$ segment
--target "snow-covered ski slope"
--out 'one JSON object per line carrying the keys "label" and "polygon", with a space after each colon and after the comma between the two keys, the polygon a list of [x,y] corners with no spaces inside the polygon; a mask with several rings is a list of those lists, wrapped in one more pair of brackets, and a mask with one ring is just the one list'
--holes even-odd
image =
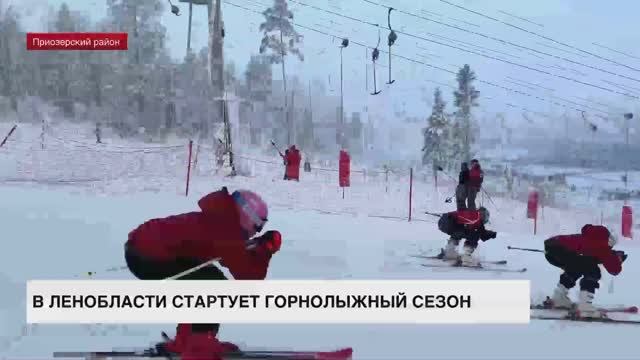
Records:
{"label": "snow-covered ski slope", "polygon": [[[532,236],[533,224],[525,218],[525,204],[497,198],[484,204],[492,211],[491,227],[499,232],[498,238],[482,244],[480,254],[488,260],[508,259],[510,266],[529,268],[525,274],[498,274],[460,270],[423,268],[411,254],[439,250],[446,238],[436,229],[435,218],[422,214],[426,210],[437,212],[453,209],[453,205],[443,202],[453,192],[450,184],[436,192],[432,183],[417,178],[414,184],[413,211],[414,221],[407,222],[408,182],[405,176],[393,176],[388,185],[379,178],[353,176],[352,187],[346,190],[343,200],[334,171],[303,172],[300,183],[282,181],[282,165],[252,161],[253,176],[228,178],[202,170],[195,171],[188,198],[184,194],[185,169],[179,153],[173,166],[171,156],[156,158],[139,155],[107,157],[104,150],[94,150],[95,155],[82,157],[78,148],[71,145],[55,147],[50,139],[44,152],[37,152],[41,181],[35,176],[26,179],[23,170],[33,163],[39,143],[31,146],[24,131],[0,151],[2,174],[11,174],[14,181],[4,181],[0,190],[3,243],[0,261],[0,359],[48,359],[54,351],[110,350],[116,347],[147,346],[158,340],[162,329],[173,335],[174,323],[163,326],[48,325],[25,326],[25,282],[30,279],[61,279],[86,278],[91,270],[95,279],[131,279],[131,275],[125,270],[122,246],[130,229],[149,218],[197,209],[196,201],[206,193],[226,185],[231,189],[248,188],[261,192],[271,205],[269,229],[279,229],[284,235],[283,250],[274,257],[268,276],[273,279],[531,279],[533,296],[540,297],[551,292],[557,281],[558,270],[548,265],[541,254],[506,250],[507,246],[542,248],[542,240],[551,234],[577,231],[585,222],[599,222],[599,211],[579,212],[546,209],[538,227],[538,236]],[[220,337],[250,348],[268,347],[272,348],[327,349],[349,346],[354,348],[355,359],[638,359],[640,351],[635,341],[640,337],[640,327],[635,326],[533,321],[527,325],[512,326],[488,325],[224,325]],[[640,301],[636,283],[640,272],[637,241],[623,241],[621,248],[630,254],[623,273],[616,280],[610,293],[610,276],[605,273],[597,297],[597,303],[637,305]],[[90,135],[84,140],[92,148]],[[103,145],[109,151],[116,146]],[[119,163],[129,161],[128,168]],[[137,143],[138,148],[151,146]]]}

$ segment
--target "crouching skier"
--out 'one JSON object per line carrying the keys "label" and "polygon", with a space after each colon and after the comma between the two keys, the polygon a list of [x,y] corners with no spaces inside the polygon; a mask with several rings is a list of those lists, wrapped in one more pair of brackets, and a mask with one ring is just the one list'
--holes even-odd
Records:
{"label": "crouching skier", "polygon": [[[464,209],[443,214],[438,223],[439,230],[450,236],[446,246],[441,252],[438,258],[446,260],[456,260],[458,265],[475,267],[480,265],[479,261],[472,256],[478,245],[479,240],[486,241],[497,237],[497,233],[486,229],[485,226],[489,221],[490,213],[486,208],[482,207],[478,210],[468,210]],[[465,239],[463,255],[461,257],[457,250],[460,240]]]}
{"label": "crouching skier", "polygon": [[[260,232],[267,221],[268,209],[266,204],[260,196],[250,191],[242,190],[229,194],[227,187],[205,196],[197,202],[201,210],[147,221],[131,232],[125,247],[125,258],[130,271],[140,280],[162,280],[179,274],[213,259],[219,259],[219,263],[228,269],[236,280],[263,280],[266,276],[272,255],[280,249],[281,241],[280,233],[276,231],[269,231],[258,237],[253,237]],[[217,339],[220,324],[178,324],[175,339],[156,345],[159,354],[179,354],[182,360],[221,360],[224,353],[238,351],[238,347],[231,343],[221,342]],[[180,277],[185,280],[227,280],[222,271],[212,264]]]}
{"label": "crouching skier", "polygon": [[[578,316],[590,318],[598,318],[606,316],[603,312],[594,307],[593,302],[595,290],[599,288],[599,282],[601,278],[600,263],[614,277],[622,271],[622,264],[628,256],[622,251],[612,250],[618,239],[604,226],[587,224],[582,227],[580,234],[558,235],[545,240],[545,257],[550,264],[563,270],[553,296],[544,302],[545,307],[552,308],[558,308],[575,309]],[[580,285],[579,301],[576,307],[569,297],[569,290],[573,288],[580,278]]]}

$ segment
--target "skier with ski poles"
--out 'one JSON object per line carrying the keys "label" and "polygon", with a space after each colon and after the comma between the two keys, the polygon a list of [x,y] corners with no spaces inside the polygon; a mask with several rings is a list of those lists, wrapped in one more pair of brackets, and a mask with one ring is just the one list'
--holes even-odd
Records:
{"label": "skier with ski poles", "polygon": [[468,190],[467,190],[469,179],[469,168],[467,163],[463,162],[461,165],[461,170],[459,174],[458,184],[455,191],[456,202],[456,206],[457,210],[462,210],[468,208],[466,203],[467,199]]}
{"label": "skier with ski poles", "polygon": [[[161,280],[174,277],[178,274],[188,273],[178,279],[191,280],[227,280],[222,271],[212,263],[218,259],[221,266],[226,267],[234,278],[240,280],[262,280],[266,277],[271,258],[281,247],[281,234],[277,231],[267,231],[263,235],[255,237],[263,228],[268,220],[268,206],[258,194],[247,190],[239,190],[230,194],[224,186],[221,190],[213,192],[200,199],[198,203],[200,210],[159,219],[151,219],[130,232],[125,248],[125,258],[129,269],[140,280]],[[239,351],[236,345],[226,342],[220,342],[217,338],[219,324],[178,324],[175,339],[156,345],[159,354],[179,354],[182,360],[221,360],[224,353]]]}
{"label": "skier with ski poles", "polygon": [[284,170],[284,175],[283,180],[289,180],[288,175],[288,167],[289,165],[288,160],[290,157],[289,152],[290,154],[290,150],[289,149],[285,149],[285,153],[283,156],[281,153],[281,156],[283,160],[283,165],[285,166]]}
{"label": "skier with ski poles", "polygon": [[470,164],[471,164],[468,174],[468,177],[466,185],[467,208],[471,210],[476,210],[476,206],[475,202],[477,194],[482,190],[482,186],[484,178],[484,173],[477,159],[473,159]]}
{"label": "skier with ski poles", "polygon": [[545,240],[545,257],[550,264],[563,270],[553,296],[544,302],[544,306],[550,308],[561,308],[570,309],[575,306],[569,297],[569,290],[573,288],[580,278],[580,286],[579,301],[576,308],[578,317],[599,318],[606,316],[604,312],[594,307],[593,300],[601,278],[600,263],[612,276],[617,276],[622,270],[622,263],[628,258],[624,251],[612,250],[617,242],[616,237],[604,226],[587,224],[582,227],[580,234],[558,235]]}
{"label": "skier with ski poles", "polygon": [[285,164],[285,180],[292,180],[299,181],[300,166],[301,158],[300,152],[295,145],[291,145],[287,150],[284,158]]}
{"label": "skier with ski poles", "polygon": [[[456,260],[458,265],[464,266],[477,267],[481,263],[472,255],[478,246],[479,240],[485,241],[496,238],[497,234],[495,231],[488,230],[484,227],[489,221],[490,213],[486,208],[482,207],[478,210],[459,210],[443,214],[438,222],[438,227],[440,231],[450,236],[445,247],[441,252],[438,258],[445,260]],[[460,256],[457,250],[460,240],[466,239],[464,245],[464,253]]]}

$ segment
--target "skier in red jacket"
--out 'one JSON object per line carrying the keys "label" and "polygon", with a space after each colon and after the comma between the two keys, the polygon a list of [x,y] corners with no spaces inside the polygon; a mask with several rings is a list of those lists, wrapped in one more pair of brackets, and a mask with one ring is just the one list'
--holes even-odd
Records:
{"label": "skier in red jacket", "polygon": [[[480,262],[472,256],[478,245],[479,240],[486,241],[497,237],[497,233],[486,229],[485,224],[489,222],[490,213],[486,208],[482,207],[478,210],[470,210],[464,209],[443,214],[440,218],[438,225],[440,230],[450,236],[446,246],[438,257],[445,260],[456,260],[460,266],[478,266]],[[457,248],[461,239],[466,239],[464,245],[464,252],[462,256],[458,255]]]}
{"label": "skier in red jacket", "polygon": [[471,210],[476,210],[476,206],[475,202],[477,194],[481,191],[482,186],[484,178],[484,173],[477,159],[472,159],[470,165],[471,165],[468,174],[467,185],[466,189],[467,203],[467,208]]}
{"label": "skier in red jacket", "polygon": [[[138,278],[144,280],[162,280],[181,273],[214,259],[219,259],[219,263],[228,269],[236,280],[261,280],[265,278],[272,255],[280,249],[281,241],[280,233],[276,231],[269,231],[258,237],[253,237],[259,233],[267,222],[268,210],[266,203],[255,193],[245,190],[234,191],[231,195],[225,187],[205,196],[197,202],[201,210],[147,221],[131,232],[125,247],[125,258],[130,271]],[[158,351],[165,354],[176,353],[184,360],[221,360],[223,353],[239,350],[234,344],[218,341],[216,337],[219,329],[219,324],[178,324],[175,339],[156,345]],[[212,264],[180,277],[185,280],[226,280],[225,276],[219,268]]]}
{"label": "skier in red jacket", "polygon": [[285,169],[285,175],[284,180],[294,180],[299,181],[299,174],[301,159],[300,151],[295,147],[297,146],[293,145],[288,149],[287,149],[284,157]]}
{"label": "skier in red jacket", "polygon": [[612,250],[617,241],[615,236],[604,226],[587,224],[582,227],[580,234],[564,235],[557,235],[545,241],[545,256],[548,262],[564,271],[554,292],[553,296],[545,301],[546,307],[570,308],[574,305],[568,295],[570,289],[574,287],[581,277],[579,300],[576,309],[579,315],[583,317],[601,317],[605,315],[591,304],[594,298],[595,290],[599,288],[599,282],[601,278],[600,263],[614,277],[622,271],[622,264],[628,256],[622,251]]}

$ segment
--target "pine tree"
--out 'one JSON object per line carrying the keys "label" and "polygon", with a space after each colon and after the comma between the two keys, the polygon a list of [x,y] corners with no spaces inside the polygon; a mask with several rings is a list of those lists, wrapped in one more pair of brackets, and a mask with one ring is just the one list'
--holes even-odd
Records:
{"label": "pine tree", "polygon": [[293,19],[293,14],[288,8],[287,0],[274,0],[273,6],[264,11],[265,22],[260,25],[260,29],[264,34],[259,50],[261,54],[268,52],[270,53],[269,58],[272,64],[281,64],[283,81],[284,97],[285,120],[287,131],[288,143],[291,143],[292,131],[292,126],[289,120],[289,113],[287,103],[287,94],[285,64],[285,57],[290,53],[296,55],[300,61],[304,61],[304,57],[297,45],[302,41],[302,37],[294,28],[290,21]]}
{"label": "pine tree", "polygon": [[428,164],[430,159],[435,171],[438,166],[447,167],[450,161],[451,150],[450,137],[451,125],[445,113],[446,103],[443,99],[441,90],[438,87],[434,92],[434,98],[431,115],[428,119],[428,126],[423,130],[424,142],[422,164]]}
{"label": "pine tree", "polygon": [[471,125],[472,117],[471,111],[473,107],[478,106],[477,100],[479,96],[480,92],[476,90],[472,82],[476,80],[476,76],[467,63],[459,71],[457,75],[458,88],[454,93],[454,104],[458,109],[456,112],[456,121],[452,129],[455,142],[454,146],[455,156],[460,158],[464,161],[469,161],[471,156],[471,147],[475,140]]}
{"label": "pine tree", "polygon": [[[57,96],[56,101],[63,109],[65,116],[70,117],[75,116],[74,105],[74,98],[72,92],[73,73],[76,69],[77,61],[77,55],[73,52],[60,52],[56,54],[57,66],[57,78],[55,85]],[[77,27],[67,3],[62,3],[53,22],[53,29],[57,32],[75,32]]]}
{"label": "pine tree", "polygon": [[20,63],[29,57],[25,56],[21,56],[23,51],[21,44],[23,36],[23,31],[20,22],[19,14],[10,7],[5,10],[0,5],[0,95],[9,98],[11,110],[18,111],[18,101],[21,82],[17,75],[24,75],[25,71],[21,67]]}
{"label": "pine tree", "polygon": [[159,0],[107,0],[107,18],[109,31],[125,32],[129,33],[129,51],[117,53],[119,63],[116,72],[121,79],[117,80],[121,89],[122,100],[127,103],[127,107],[136,103],[138,113],[136,117],[139,121],[143,119],[142,113],[147,111],[148,94],[152,94],[155,90],[150,79],[156,70],[154,65],[166,54],[166,29],[160,20],[164,10],[164,3]]}

